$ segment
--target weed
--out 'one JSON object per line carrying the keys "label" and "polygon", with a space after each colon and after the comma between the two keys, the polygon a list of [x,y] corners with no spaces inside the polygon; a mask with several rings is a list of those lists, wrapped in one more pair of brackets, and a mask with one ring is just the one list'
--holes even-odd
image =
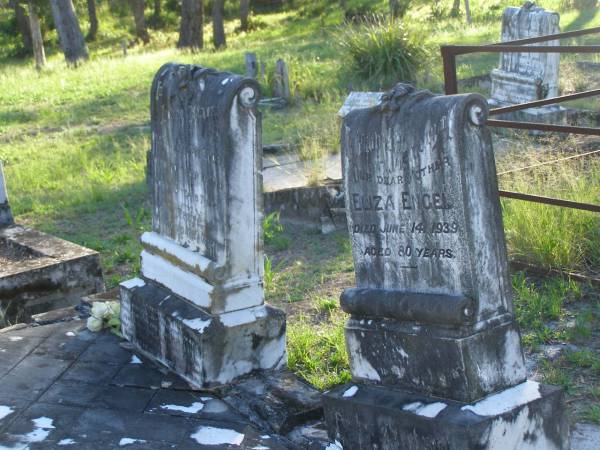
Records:
{"label": "weed", "polygon": [[288,248],[290,244],[289,238],[283,234],[284,228],[280,221],[280,213],[277,211],[266,215],[263,221],[263,234],[265,243],[274,247],[275,250],[284,250]]}
{"label": "weed", "polygon": [[390,86],[400,81],[409,82],[414,82],[418,70],[427,53],[422,43],[418,43],[417,36],[406,27],[403,23],[380,16],[372,16],[368,20],[364,20],[358,25],[345,27],[340,31],[339,44],[349,57],[352,62],[352,68],[362,79],[367,80],[381,86]]}
{"label": "weed", "polygon": [[584,411],[583,416],[585,419],[591,422],[598,424],[600,424],[600,406],[598,405],[593,405],[588,408],[588,409]]}
{"label": "weed", "polygon": [[324,297],[318,297],[317,300],[316,307],[319,312],[323,312],[330,313],[338,308],[338,302],[336,299]]}
{"label": "weed", "polygon": [[344,319],[341,315],[335,321],[316,326],[303,321],[290,324],[288,328],[288,362],[290,369],[302,376],[312,384],[321,389],[325,389],[335,385],[350,381],[351,377],[349,369],[344,337]]}

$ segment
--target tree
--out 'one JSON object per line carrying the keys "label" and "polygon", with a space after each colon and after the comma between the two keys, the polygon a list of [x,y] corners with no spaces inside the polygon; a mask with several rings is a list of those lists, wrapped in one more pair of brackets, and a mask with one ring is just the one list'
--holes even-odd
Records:
{"label": "tree", "polygon": [[241,21],[240,29],[243,31],[247,31],[249,28],[249,24],[248,19],[249,21],[250,7],[250,0],[240,0],[240,23]]}
{"label": "tree", "polygon": [[450,12],[450,16],[453,17],[458,17],[460,13],[460,0],[453,0],[453,5]]}
{"label": "tree", "polygon": [[28,0],[29,23],[32,40],[32,46],[36,68],[37,70],[41,70],[45,66],[46,62],[45,54],[41,29],[40,22],[36,7],[33,0]]}
{"label": "tree", "polygon": [[95,41],[98,30],[98,20],[97,16],[95,0],[87,0],[87,6],[88,14],[90,25],[87,35],[87,39],[90,41]]}
{"label": "tree", "polygon": [[60,46],[65,56],[67,63],[71,65],[77,65],[82,61],[88,59],[88,52],[73,5],[72,0],[50,0],[52,12],[56,28],[58,33]]}
{"label": "tree", "polygon": [[216,49],[226,46],[226,39],[223,20],[224,0],[213,0],[213,7],[212,11],[213,19],[213,43]]}
{"label": "tree", "polygon": [[155,26],[161,23],[161,0],[154,0],[154,9],[153,14],[152,21]]}
{"label": "tree", "polygon": [[131,7],[133,12],[135,24],[137,38],[141,40],[144,44],[148,44],[150,41],[150,37],[148,33],[144,14],[145,10],[145,0],[130,0]]}
{"label": "tree", "polygon": [[470,24],[468,25],[472,24],[472,19],[470,11],[470,5],[469,0],[465,0],[465,11],[467,23]]}
{"label": "tree", "polygon": [[23,46],[24,49],[28,52],[32,50],[32,41],[30,29],[28,19],[25,10],[19,2],[19,0],[10,0],[8,4],[9,7],[14,10],[17,26],[21,35]]}
{"label": "tree", "polygon": [[182,0],[181,13],[180,33],[177,46],[180,48],[186,48],[199,49],[203,48],[203,0]]}

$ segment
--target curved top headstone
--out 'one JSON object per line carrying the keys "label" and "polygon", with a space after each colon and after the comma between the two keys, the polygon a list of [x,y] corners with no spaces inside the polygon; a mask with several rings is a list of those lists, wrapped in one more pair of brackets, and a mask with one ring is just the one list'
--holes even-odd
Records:
{"label": "curved top headstone", "polygon": [[[519,103],[558,96],[559,86],[559,67],[560,53],[518,53],[501,53],[499,67],[492,72],[492,98],[499,101],[505,101],[511,103]],[[501,41],[505,42],[560,33],[559,21],[560,17],[558,13],[546,10],[530,2],[525,2],[522,7],[509,7],[504,10],[502,21]],[[552,45],[559,45],[560,41],[554,40],[529,45],[547,46]],[[528,84],[535,84],[535,89],[528,88]]]}
{"label": "curved top headstone", "polygon": [[[370,309],[372,314],[414,320],[453,324],[463,322],[481,328],[489,320],[511,312],[512,308],[505,242],[490,133],[484,125],[488,110],[485,98],[475,94],[436,96],[427,91],[417,91],[409,85],[400,84],[383,96],[379,106],[351,111],[344,119],[342,127],[342,157],[348,224],[353,247],[357,284],[364,302],[354,306],[368,315],[364,308]],[[394,291],[396,295],[377,290]],[[377,295],[367,295],[369,289]]]}
{"label": "curved top headstone", "polygon": [[[263,267],[261,231],[262,189],[260,142],[260,114],[256,109],[260,95],[258,82],[237,75],[193,65],[167,64],[159,70],[153,82],[151,97],[152,146],[148,161],[148,176],[153,203],[152,232],[143,236],[142,241],[153,253],[162,255],[165,259],[199,275],[213,286],[226,285],[233,289],[244,283],[261,284]],[[237,309],[233,304],[222,308]]]}

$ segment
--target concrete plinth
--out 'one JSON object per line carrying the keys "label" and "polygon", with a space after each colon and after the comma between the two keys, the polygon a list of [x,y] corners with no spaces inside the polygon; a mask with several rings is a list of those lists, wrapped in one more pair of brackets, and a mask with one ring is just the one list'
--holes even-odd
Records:
{"label": "concrete plinth", "polygon": [[434,327],[406,325],[393,320],[381,319],[358,319],[353,317],[347,323],[345,331],[351,371],[355,380],[401,387],[460,401],[473,401],[491,393],[525,381],[526,377],[524,362],[519,343],[519,333],[513,320],[505,323],[463,336],[452,335],[449,331]]}
{"label": "concrete plinth", "polygon": [[282,368],[286,362],[285,337],[286,322],[284,312],[266,305],[220,314],[212,315],[151,281],[139,279],[133,279],[121,284],[121,314],[123,334],[138,350],[174,371],[192,384],[200,388],[226,384],[241,376],[256,370],[268,370]]}
{"label": "concrete plinth", "polygon": [[350,384],[336,388],[323,396],[325,415],[331,439],[339,441],[345,450],[362,450],[366,449],[405,450],[435,449],[460,450],[468,449],[507,450],[544,449],[542,450],[569,449],[569,428],[563,405],[562,391],[558,388],[529,381],[492,395],[472,404],[451,401],[384,387]]}

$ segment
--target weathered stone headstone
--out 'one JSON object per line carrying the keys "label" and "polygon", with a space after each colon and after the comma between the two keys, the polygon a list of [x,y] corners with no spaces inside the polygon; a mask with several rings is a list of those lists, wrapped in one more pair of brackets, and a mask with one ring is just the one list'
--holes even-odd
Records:
{"label": "weathered stone headstone", "polygon": [[1,160],[0,163],[0,227],[4,227],[12,225],[14,222],[9,202],[8,197],[6,186],[4,178],[3,167]]}
{"label": "weathered stone headstone", "polygon": [[275,84],[274,93],[276,97],[282,98],[287,102],[291,102],[291,93],[290,88],[289,73],[287,64],[281,59],[276,60],[275,79]]}
{"label": "weathered stone headstone", "polygon": [[436,96],[399,83],[376,107],[351,111],[345,116],[342,127],[342,161],[347,215],[358,287],[344,291],[341,300],[343,309],[352,315],[344,330],[354,385],[340,387],[325,395],[325,410],[332,438],[340,440],[345,449],[497,448],[494,440],[506,433],[519,444],[537,438],[537,448],[566,448],[567,423],[561,411],[547,412],[562,401],[561,390],[527,382],[519,334],[514,318],[506,252],[491,139],[485,124],[488,109],[484,98],[478,95]]}
{"label": "weathered stone headstone", "polygon": [[[491,72],[492,85],[491,94],[491,105],[500,107],[529,102],[542,99],[555,97],[559,95],[559,53],[501,53],[499,67]],[[521,7],[509,7],[504,10],[502,22],[501,41],[506,42],[516,40],[560,33],[558,13],[547,11],[531,2],[527,2]],[[557,121],[563,118],[561,114],[562,110],[559,106],[552,105],[547,107],[524,110],[512,114],[512,118],[519,120]],[[531,45],[548,46],[560,45],[560,41],[554,40]]]}
{"label": "weathered stone headstone", "polygon": [[142,234],[141,277],[121,284],[123,334],[140,350],[171,368],[197,386],[222,384],[257,369],[272,369],[285,365],[285,314],[264,304],[263,275],[261,145],[260,115],[256,108],[259,97],[259,87],[255,81],[231,74],[195,66],[168,64],[161,68],[154,79],[151,96],[152,132],[152,148],[149,158],[149,174],[153,204],[153,231]]}
{"label": "weathered stone headstone", "polygon": [[258,66],[257,57],[255,53],[249,53],[245,53],[245,61],[246,73],[246,77],[256,79],[258,75]]}

